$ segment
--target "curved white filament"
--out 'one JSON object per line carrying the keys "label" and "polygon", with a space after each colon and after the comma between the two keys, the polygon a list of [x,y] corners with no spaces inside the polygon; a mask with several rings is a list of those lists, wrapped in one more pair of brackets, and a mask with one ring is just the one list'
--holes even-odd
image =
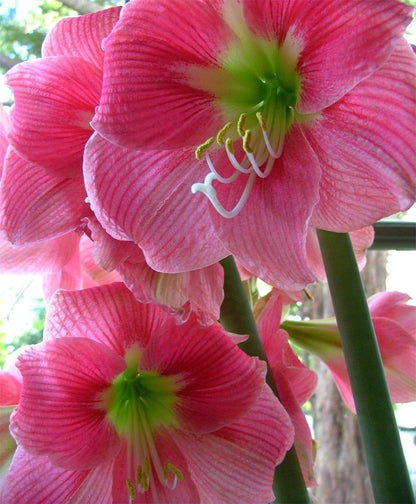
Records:
{"label": "curved white filament", "polygon": [[206,195],[214,207],[220,215],[226,218],[232,218],[239,214],[244,206],[248,198],[256,176],[255,172],[251,171],[243,192],[238,202],[232,210],[227,210],[222,206],[217,197],[217,193],[215,189],[212,185],[212,183],[216,178],[214,173],[209,173],[205,178],[203,183],[196,183],[191,186],[191,190],[193,194],[199,191]]}

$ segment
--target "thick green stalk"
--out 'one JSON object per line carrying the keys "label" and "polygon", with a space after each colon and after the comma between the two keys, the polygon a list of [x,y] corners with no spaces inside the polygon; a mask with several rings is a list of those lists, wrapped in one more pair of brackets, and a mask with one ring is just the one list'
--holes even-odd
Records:
{"label": "thick green stalk", "polygon": [[[249,334],[248,339],[239,345],[248,355],[256,356],[267,362],[265,352],[258,331],[256,323],[233,257],[230,256],[221,261],[224,271],[224,301],[221,307],[221,314],[220,321],[226,330],[239,334]],[[282,504],[301,504],[310,502],[294,447],[288,452],[283,462],[276,467],[273,487],[276,497],[276,502]],[[276,395],[278,394],[269,366],[266,381]]]}
{"label": "thick green stalk", "polygon": [[318,230],[318,236],[338,326],[355,403],[361,433],[375,499],[377,503],[390,504],[410,504],[415,502],[386,381],[383,366],[356,260],[348,234]]}

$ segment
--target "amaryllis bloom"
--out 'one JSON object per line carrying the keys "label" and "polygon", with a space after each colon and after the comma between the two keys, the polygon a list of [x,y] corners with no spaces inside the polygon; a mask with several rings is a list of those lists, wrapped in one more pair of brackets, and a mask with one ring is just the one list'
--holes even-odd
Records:
{"label": "amaryllis bloom", "polygon": [[12,415],[11,430],[19,445],[3,489],[2,503],[29,503],[40,496],[50,502],[91,502],[86,497],[100,503],[228,502],[267,503],[274,499],[271,489],[275,465],[281,461],[293,441],[293,428],[287,413],[264,382],[265,364],[241,351],[218,323],[202,329],[193,318],[181,326],[157,306],[140,304],[122,283],[72,292],[58,291],[51,300],[45,326],[44,341],[21,355],[17,363],[24,379],[18,410]]}
{"label": "amaryllis bloom", "polygon": [[[410,402],[416,400],[416,306],[408,305],[409,295],[397,292],[383,292],[369,298],[369,307],[392,401],[397,402]],[[322,320],[299,321],[285,320],[281,325],[289,334],[290,339],[295,343],[321,359],[328,367],[346,404],[354,412],[355,406],[342,348],[341,341],[335,318],[327,318]]]}
{"label": "amaryllis bloom", "polygon": [[[120,156],[113,154],[104,166],[96,161],[103,146],[98,139],[92,140],[84,164],[94,211],[104,226],[115,238],[124,234],[142,247],[150,265],[160,271],[178,272],[187,260],[195,269],[217,261],[220,254],[232,253],[243,267],[272,284],[297,290],[316,278],[307,260],[306,238],[309,227],[341,232],[356,230],[412,204],[415,188],[415,57],[402,35],[411,18],[411,8],[395,0],[349,0],[342,2],[306,0],[201,0],[133,0],[123,7],[119,21],[104,42],[104,75],[100,103],[92,124],[102,137],[127,149],[141,149],[140,155],[122,154],[127,164],[115,163]],[[121,184],[124,192],[113,200],[108,199]]]}
{"label": "amaryllis bloom", "polygon": [[[289,344],[287,331],[280,329],[283,302],[284,298],[277,290],[273,290],[262,309],[257,319],[258,327],[280,399],[291,419],[295,429],[295,437],[294,444],[306,486],[314,486],[316,483],[313,470],[314,456],[314,448],[310,430],[304,413],[300,407],[314,394],[318,378],[315,372],[306,367],[297,356]],[[264,304],[264,299],[259,302]]]}

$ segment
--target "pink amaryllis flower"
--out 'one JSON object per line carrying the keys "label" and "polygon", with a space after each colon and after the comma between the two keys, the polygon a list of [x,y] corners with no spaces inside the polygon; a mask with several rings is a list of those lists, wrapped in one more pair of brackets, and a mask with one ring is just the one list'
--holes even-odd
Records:
{"label": "pink amaryllis flower", "polygon": [[[407,304],[410,296],[397,292],[383,292],[369,298],[369,307],[392,401],[397,402],[408,402],[416,400],[416,306]],[[327,318],[322,320],[297,321],[287,320],[283,321],[282,326],[289,334],[291,340],[298,345],[320,358],[328,367],[346,404],[351,410],[355,411],[354,401],[342,348],[341,341],[335,318]]]}
{"label": "pink amaryllis flower", "polygon": [[[98,139],[92,140],[84,165],[94,210],[102,223],[115,238],[124,234],[141,246],[153,268],[174,273],[187,261],[195,268],[216,262],[221,254],[232,253],[242,266],[272,284],[296,290],[315,279],[307,260],[306,237],[309,226],[340,232],[356,230],[412,204],[415,187],[415,56],[401,35],[411,18],[411,8],[395,0],[349,0],[342,2],[303,0],[276,1],[246,0],[152,0],[130,2],[123,7],[120,19],[104,43],[104,75],[100,103],[92,124],[101,136],[128,149],[142,149],[137,155],[125,153],[127,164],[115,163],[121,156],[114,153],[103,167],[96,159],[103,146]],[[124,192],[113,200],[108,199],[121,184]]]}
{"label": "pink amaryllis flower", "polygon": [[280,462],[293,441],[293,427],[286,412],[264,382],[264,364],[242,352],[217,323],[203,329],[192,319],[180,326],[167,314],[154,305],[140,304],[123,284],[119,283],[75,292],[58,291],[51,301],[46,321],[44,341],[23,354],[18,361],[23,383],[19,406],[12,418],[11,429],[19,445],[3,489],[2,503],[29,503],[36,499],[57,502],[150,503],[183,502],[269,502],[274,499],[271,488],[275,464]]}

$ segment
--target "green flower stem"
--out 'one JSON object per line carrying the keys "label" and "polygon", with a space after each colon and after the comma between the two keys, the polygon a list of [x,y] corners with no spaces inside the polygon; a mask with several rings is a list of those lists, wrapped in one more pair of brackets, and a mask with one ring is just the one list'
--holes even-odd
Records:
{"label": "green flower stem", "polygon": [[369,311],[356,260],[349,235],[344,233],[336,233],[318,230],[318,236],[337,321],[357,412],[358,419],[375,499],[377,503],[389,504],[410,504],[415,502],[386,381],[383,367]]}
{"label": "green flower stem", "polygon": [[[256,323],[233,257],[230,256],[221,261],[224,271],[224,299],[221,309],[220,321],[225,329],[233,333],[249,335],[248,339],[239,345],[249,356],[256,356],[267,362],[266,355],[258,331]],[[276,497],[276,502],[282,504],[298,504],[310,502],[294,446],[288,452],[283,462],[276,467],[273,487]],[[278,393],[269,366],[265,380],[278,398]]]}

